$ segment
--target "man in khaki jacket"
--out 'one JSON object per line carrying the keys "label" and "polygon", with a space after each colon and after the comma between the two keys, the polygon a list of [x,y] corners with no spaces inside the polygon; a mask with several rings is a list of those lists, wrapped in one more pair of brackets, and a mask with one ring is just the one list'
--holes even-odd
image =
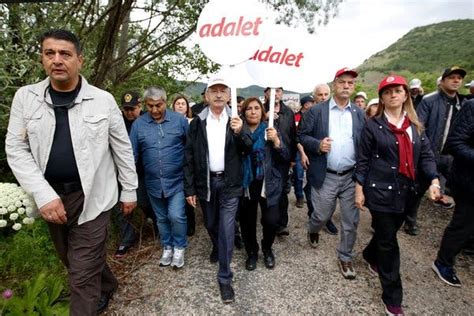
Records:
{"label": "man in khaki jacket", "polygon": [[20,88],[13,99],[6,141],[6,150],[8,162],[20,185],[34,197],[41,216],[48,223],[50,234],[59,256],[67,268],[71,294],[70,315],[94,315],[106,309],[110,297],[117,287],[117,281],[107,265],[105,245],[110,214],[109,210],[116,204],[119,197],[117,177],[122,187],[120,198],[121,208],[125,214],[131,213],[136,204],[137,176],[131,146],[119,108],[110,94],[91,85],[80,75],[83,59],[80,42],[74,34],[65,30],[51,30],[41,36],[41,62],[49,77],[40,82]]}

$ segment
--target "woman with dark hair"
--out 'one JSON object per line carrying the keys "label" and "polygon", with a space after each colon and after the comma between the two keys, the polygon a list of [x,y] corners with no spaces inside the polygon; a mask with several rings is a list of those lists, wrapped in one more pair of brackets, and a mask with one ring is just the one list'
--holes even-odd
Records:
{"label": "woman with dark hair", "polygon": [[[172,110],[182,114],[188,119],[188,124],[192,119],[192,114],[188,99],[183,95],[179,94],[173,99],[172,106]],[[193,236],[195,232],[195,211],[193,207],[189,203],[185,203],[185,211],[187,219],[187,236]]]}
{"label": "woman with dark hair", "polygon": [[355,200],[356,206],[362,210],[368,208],[372,216],[374,234],[371,240],[363,252],[363,257],[368,263],[370,272],[378,275],[381,283],[383,292],[382,299],[385,306],[385,310],[388,315],[403,315],[402,303],[403,293],[402,284],[400,276],[400,258],[397,233],[405,219],[405,211],[416,191],[416,181],[420,171],[432,181],[429,191],[430,198],[436,201],[440,196],[440,190],[439,181],[433,154],[428,140],[418,119],[411,100],[407,83],[403,77],[392,75],[383,79],[378,87],[379,99],[379,106],[375,116],[368,120],[362,132],[358,150],[357,162],[354,177],[356,183]]}
{"label": "woman with dark hair", "polygon": [[172,103],[172,110],[179,113],[183,114],[188,120],[189,123],[192,119],[192,113],[190,105],[188,100],[184,95],[178,94],[174,99]]}
{"label": "woman with dark hair", "polygon": [[257,264],[259,247],[256,232],[257,208],[259,203],[262,215],[261,222],[263,229],[263,238],[261,242],[265,267],[269,269],[273,269],[275,262],[272,247],[278,227],[279,212],[278,205],[283,186],[282,182],[284,178],[282,172],[290,159],[290,151],[279,135],[275,128],[269,128],[264,120],[265,114],[263,105],[258,98],[252,97],[245,100],[242,107],[242,111],[245,123],[250,129],[253,142],[252,152],[245,159],[243,164],[244,172],[243,182],[244,192],[241,211],[241,227],[246,251],[248,256],[245,266],[247,270],[254,270]]}

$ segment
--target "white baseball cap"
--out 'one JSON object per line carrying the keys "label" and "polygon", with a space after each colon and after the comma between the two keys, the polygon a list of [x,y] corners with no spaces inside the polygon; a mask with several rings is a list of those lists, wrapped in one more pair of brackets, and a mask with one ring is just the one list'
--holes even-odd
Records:
{"label": "white baseball cap", "polygon": [[373,98],[375,99],[371,99],[368,103],[367,108],[375,104],[378,104],[379,102],[379,98]]}
{"label": "white baseball cap", "polygon": [[441,82],[442,78],[442,76],[439,76],[436,81],[436,85],[439,86]]}
{"label": "white baseball cap", "polygon": [[219,85],[217,84],[223,85],[229,87],[229,84],[227,80],[221,75],[213,75],[209,80],[207,86],[207,88],[209,88],[215,85]]}
{"label": "white baseball cap", "polygon": [[474,80],[473,80],[469,83],[465,84],[465,87],[471,88],[474,87]]}
{"label": "white baseball cap", "polygon": [[420,88],[422,83],[420,79],[416,78],[415,78],[411,80],[409,84],[409,88],[412,89],[418,89]]}
{"label": "white baseball cap", "polygon": [[359,96],[362,96],[366,101],[367,99],[367,94],[365,92],[361,91],[362,92],[358,92],[355,97],[355,98]]}

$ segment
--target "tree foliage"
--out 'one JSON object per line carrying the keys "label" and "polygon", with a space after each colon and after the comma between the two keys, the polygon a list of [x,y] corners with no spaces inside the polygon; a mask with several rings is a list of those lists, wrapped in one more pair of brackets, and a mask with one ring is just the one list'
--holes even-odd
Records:
{"label": "tree foliage", "polygon": [[[14,92],[21,86],[39,81],[45,76],[39,63],[39,51],[38,36],[46,30],[57,28],[69,29],[79,36],[84,47],[85,64],[82,72],[91,84],[108,90],[118,97],[125,89],[131,88],[139,90],[151,85],[161,85],[171,94],[182,91],[187,83],[176,79],[192,78],[194,73],[195,80],[218,67],[207,59],[197,46],[192,47],[187,41],[195,30],[200,12],[208,1],[161,0],[77,0],[64,2],[0,4],[0,87],[0,134],[3,142],[11,102]],[[316,15],[320,13],[320,21],[324,22],[335,13],[340,0],[265,0],[268,6],[277,10],[278,21],[287,24],[304,24],[312,31]],[[2,142],[0,154],[0,173],[5,174],[6,168]]]}

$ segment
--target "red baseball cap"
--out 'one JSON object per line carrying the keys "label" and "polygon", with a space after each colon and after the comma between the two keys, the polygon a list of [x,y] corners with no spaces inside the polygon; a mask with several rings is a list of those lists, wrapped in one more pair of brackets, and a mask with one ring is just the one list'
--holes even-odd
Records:
{"label": "red baseball cap", "polygon": [[395,85],[404,85],[407,89],[408,91],[408,85],[406,80],[404,77],[396,75],[388,75],[390,76],[385,77],[380,83],[378,87],[378,92],[380,93],[382,89],[383,89],[388,86]]}
{"label": "red baseball cap", "polygon": [[358,77],[358,73],[354,70],[347,67],[344,67],[336,72],[334,79],[335,79],[343,75],[344,74],[349,74],[356,78]]}

